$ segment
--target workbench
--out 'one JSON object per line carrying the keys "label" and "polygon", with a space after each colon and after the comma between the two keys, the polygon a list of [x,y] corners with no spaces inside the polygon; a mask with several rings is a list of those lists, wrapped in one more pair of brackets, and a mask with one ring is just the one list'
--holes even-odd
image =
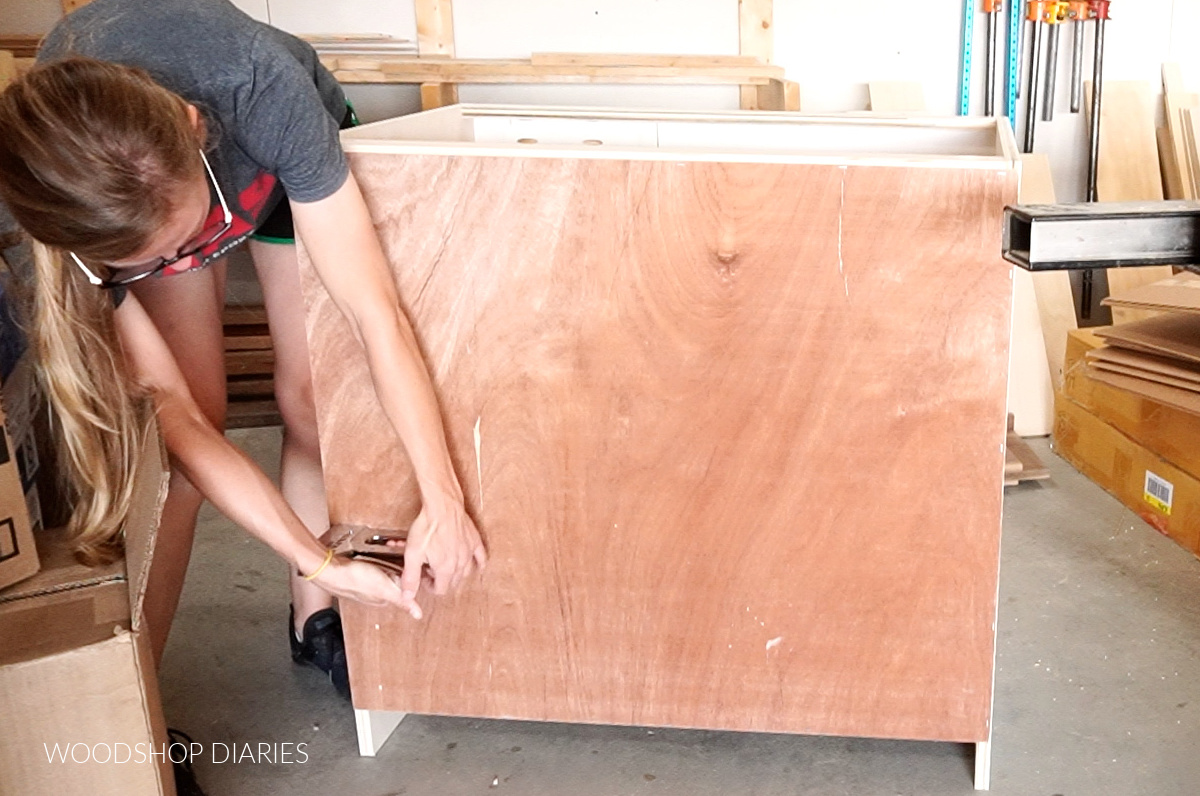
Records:
{"label": "workbench", "polygon": [[[1018,162],[1011,130],[1003,120],[805,116],[794,114],[591,111],[493,106],[452,106],[345,131],[343,139],[436,386],[456,472],[491,553],[489,568],[450,597],[421,596],[426,618],[349,603],[342,605],[362,753],[372,755],[405,713],[931,740],[976,744],[976,787],[988,786],[1012,278],[999,253],[1003,208],[1016,200]],[[302,272],[323,460],[332,522],[386,528],[405,528],[419,508],[409,463],[375,398],[362,350],[302,254]]]}

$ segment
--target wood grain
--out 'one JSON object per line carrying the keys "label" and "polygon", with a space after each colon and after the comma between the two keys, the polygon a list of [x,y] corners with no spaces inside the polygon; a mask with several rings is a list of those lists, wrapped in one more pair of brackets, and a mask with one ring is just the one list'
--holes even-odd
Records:
{"label": "wood grain", "polygon": [[353,55],[325,55],[320,60],[340,81],[354,83],[475,83],[492,84],[515,83],[603,83],[615,84],[642,83],[765,86],[784,77],[783,68],[768,64],[739,64],[696,67],[649,65],[590,65],[536,64],[528,59],[474,59],[419,57],[404,55],[357,56]]}
{"label": "wood grain", "polygon": [[[423,599],[427,616],[419,625],[395,612],[347,603],[344,612],[356,707],[440,714],[972,741],[988,738],[1012,279],[998,256],[1001,208],[1015,199],[1014,171],[695,162],[354,154],[350,156],[436,384],[456,470],[491,550],[491,566],[455,596]],[[353,336],[302,257],[323,460],[333,522],[403,528],[415,514],[416,498],[408,462],[371,392],[370,379]]]}
{"label": "wood grain", "polygon": [[421,57],[433,57],[452,58],[455,54],[455,47],[452,0],[414,0],[418,37],[418,51]]}

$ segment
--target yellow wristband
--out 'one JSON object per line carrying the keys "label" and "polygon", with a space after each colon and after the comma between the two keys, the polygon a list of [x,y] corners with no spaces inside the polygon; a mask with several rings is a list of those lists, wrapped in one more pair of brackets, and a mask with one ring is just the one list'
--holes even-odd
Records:
{"label": "yellow wristband", "polygon": [[311,574],[302,576],[303,580],[310,581],[314,580],[331,562],[334,556],[334,552],[332,548],[327,550],[325,558],[321,565],[313,572]]}

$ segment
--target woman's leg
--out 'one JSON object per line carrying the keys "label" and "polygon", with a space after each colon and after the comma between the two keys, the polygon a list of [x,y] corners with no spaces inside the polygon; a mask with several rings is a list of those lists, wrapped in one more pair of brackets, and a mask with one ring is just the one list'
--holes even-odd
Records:
{"label": "woman's leg", "polygon": [[[263,291],[275,356],[275,392],[284,425],[281,468],[281,491],[291,507],[314,535],[321,535],[329,528],[329,521],[320,456],[305,324],[305,310],[301,292],[296,246],[251,240],[250,249]],[[290,575],[296,634],[302,633],[305,620],[315,612],[332,606],[332,597],[315,585],[302,579],[293,571]]]}
{"label": "woman's leg", "polygon": [[[132,287],[132,291],[142,303],[172,351],[193,396],[206,418],[219,430],[225,428],[226,390],[222,314],[225,286],[226,261],[222,260],[208,268],[167,277],[146,279]],[[156,667],[160,662],[180,596],[191,552],[197,514],[203,499],[201,495],[181,473],[173,468],[145,596],[145,616]]]}

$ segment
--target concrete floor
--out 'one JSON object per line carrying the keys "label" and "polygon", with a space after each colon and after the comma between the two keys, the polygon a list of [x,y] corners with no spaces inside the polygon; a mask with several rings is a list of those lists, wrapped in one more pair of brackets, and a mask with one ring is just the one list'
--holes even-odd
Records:
{"label": "concrete floor", "polygon": [[[284,566],[264,547],[206,507],[179,612],[161,673],[167,719],[210,749],[213,743],[306,743],[307,764],[212,763],[207,751],[196,767],[209,796],[287,794],[291,796],[408,796],[506,793],[533,796],[772,794],[963,796],[972,793],[972,748],[954,744],[530,723],[408,716],[374,760],[357,757],[353,714],[318,673],[292,665],[285,637],[287,603]],[[1152,796],[1200,793],[1200,561],[1154,531],[1051,453],[1045,440],[1033,444],[1051,469],[1053,480],[1007,489],[1001,577],[992,792],[1000,796]],[[230,436],[266,466],[278,457],[278,430],[233,431]]]}

